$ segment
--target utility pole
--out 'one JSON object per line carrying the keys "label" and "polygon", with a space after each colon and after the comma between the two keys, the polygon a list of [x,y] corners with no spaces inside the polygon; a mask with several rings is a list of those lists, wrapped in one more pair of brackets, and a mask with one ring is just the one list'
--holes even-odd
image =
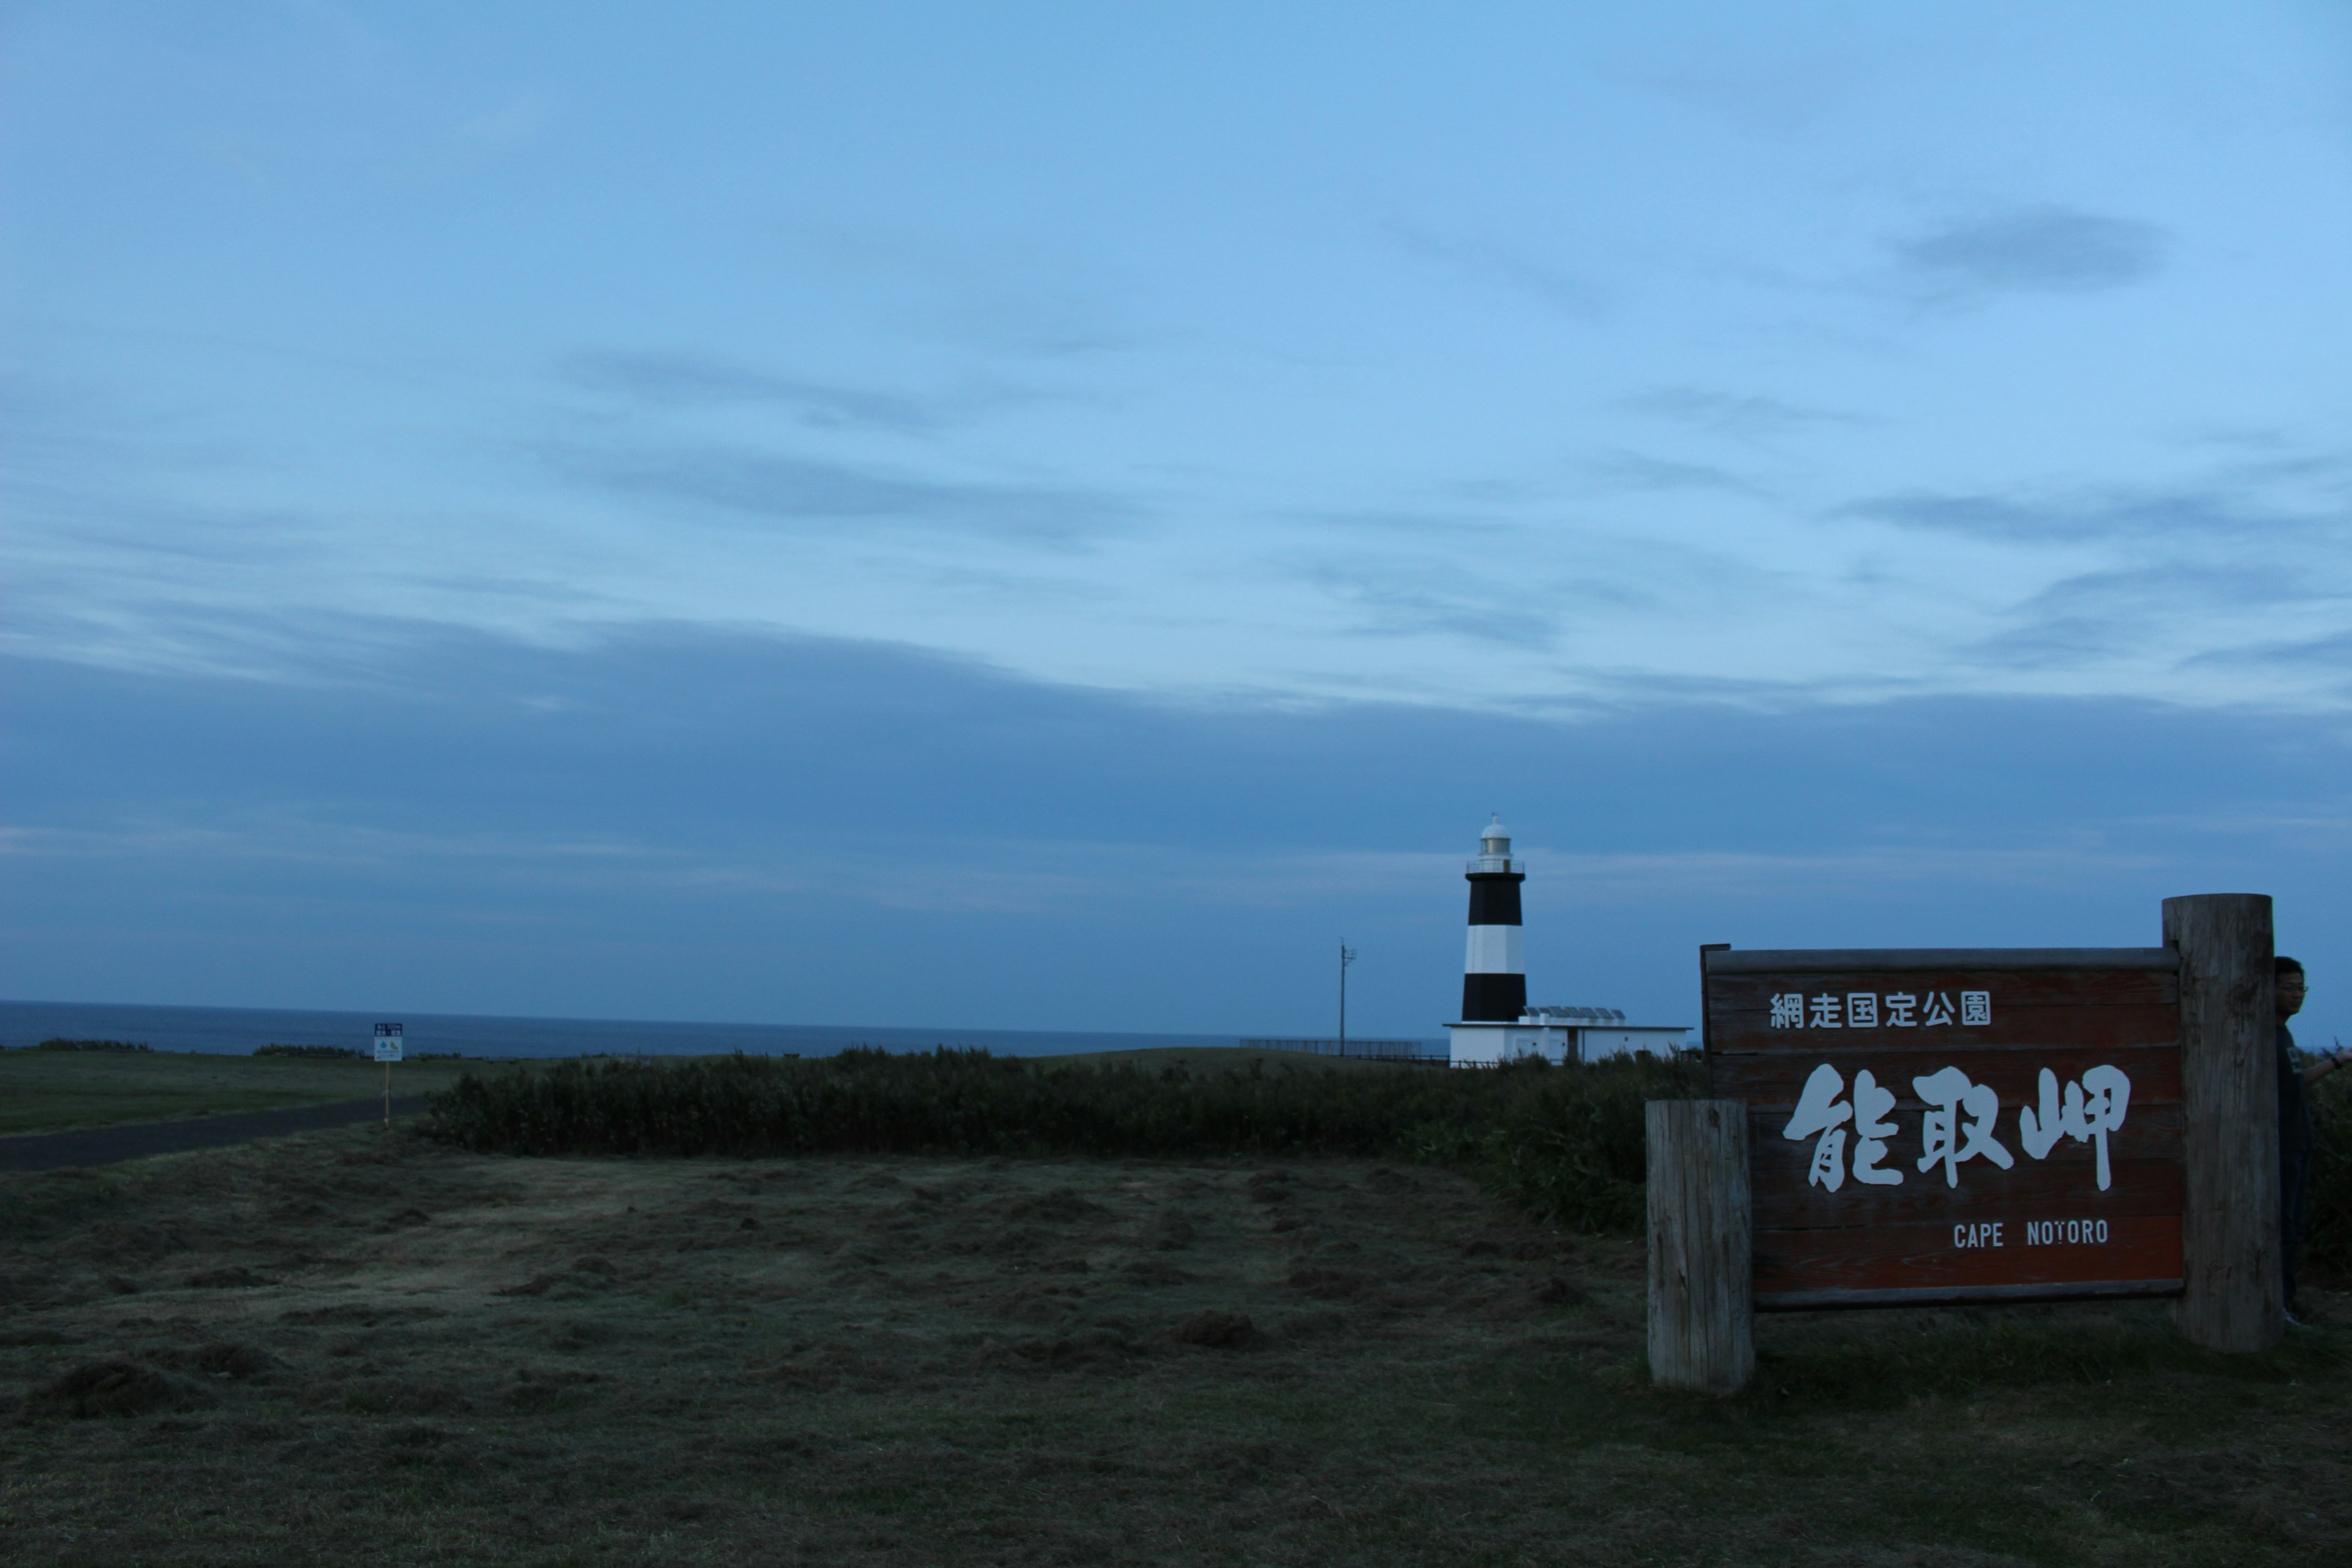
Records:
{"label": "utility pole", "polygon": [[1343,940],[1339,947],[1339,1053],[1344,1058],[1346,1039],[1346,982],[1347,971],[1357,956],[1355,950],[1348,947]]}

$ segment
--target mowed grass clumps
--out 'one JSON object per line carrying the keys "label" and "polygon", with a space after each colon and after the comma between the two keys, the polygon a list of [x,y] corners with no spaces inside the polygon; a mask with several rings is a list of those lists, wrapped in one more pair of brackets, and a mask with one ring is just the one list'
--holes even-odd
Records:
{"label": "mowed grass clumps", "polygon": [[802,1060],[744,1057],[664,1061],[567,1063],[547,1072],[466,1077],[429,1100],[436,1136],[474,1152],[528,1154],[791,1156],[820,1153],[1193,1158],[1224,1155],[1394,1157],[1472,1164],[1513,1202],[1582,1231],[1628,1231],[1641,1219],[1644,1100],[1703,1094],[1703,1072],[1695,1065],[1642,1057],[1561,1068],[1532,1064],[1484,1072],[1254,1060],[1244,1066],[1062,1064],[950,1048],[911,1056],[854,1048],[833,1058]]}

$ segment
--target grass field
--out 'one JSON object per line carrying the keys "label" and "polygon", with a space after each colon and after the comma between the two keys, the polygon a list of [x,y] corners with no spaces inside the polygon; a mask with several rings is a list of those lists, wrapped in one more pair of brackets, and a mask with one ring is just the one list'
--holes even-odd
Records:
{"label": "grass field", "polygon": [[0,1184],[0,1557],[26,1564],[457,1563],[1685,1564],[2298,1564],[2352,1561],[2352,1301],[2316,1292],[2316,1328],[2265,1357],[2211,1358],[2180,1342],[2158,1306],[1765,1319],[1757,1386],[1727,1405],[1657,1394],[1644,1381],[1640,1245],[1543,1227],[1449,1169],[1376,1160],[527,1159],[462,1152],[402,1130],[342,1131]]}
{"label": "grass field", "polygon": [[[365,1098],[382,1092],[383,1069],[370,1062],[275,1058],[178,1052],[125,1053],[16,1050],[0,1050],[0,1136],[68,1130],[230,1111],[269,1110]],[[1276,1065],[1337,1060],[1260,1051],[1161,1048],[1041,1059],[1068,1065],[1205,1063],[1239,1068],[1257,1058]],[[410,1095],[448,1089],[465,1070],[484,1071],[484,1063],[404,1061],[393,1069],[394,1094]],[[1386,1072],[1424,1070],[1353,1060],[1339,1062],[1343,1070]],[[528,1068],[541,1064],[499,1064]]]}
{"label": "grass field", "polygon": [[[384,1070],[372,1062],[275,1058],[178,1052],[128,1053],[17,1050],[0,1051],[0,1135],[61,1131],[229,1111],[269,1110],[366,1098],[382,1092]],[[464,1064],[404,1062],[392,1068],[394,1094],[409,1095],[446,1088],[457,1079]]]}

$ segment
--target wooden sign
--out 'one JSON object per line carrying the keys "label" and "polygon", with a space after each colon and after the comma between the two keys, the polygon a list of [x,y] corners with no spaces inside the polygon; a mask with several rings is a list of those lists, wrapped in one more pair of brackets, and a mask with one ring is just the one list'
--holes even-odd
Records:
{"label": "wooden sign", "polygon": [[2052,950],[1705,951],[1702,960],[1709,1097],[1748,1103],[1755,1307],[1759,1310],[2175,1294],[2182,1288],[2183,1154],[2179,952],[2161,948]]}

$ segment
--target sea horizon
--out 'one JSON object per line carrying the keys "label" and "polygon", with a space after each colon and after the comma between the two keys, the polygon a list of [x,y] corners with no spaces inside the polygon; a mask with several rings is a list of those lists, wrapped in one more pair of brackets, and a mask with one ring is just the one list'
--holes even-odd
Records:
{"label": "sea horizon", "polygon": [[377,1022],[402,1022],[407,1056],[446,1051],[482,1058],[535,1058],[605,1055],[830,1055],[856,1045],[900,1052],[946,1047],[987,1049],[994,1054],[1039,1057],[1122,1049],[1236,1047],[1246,1037],[1230,1034],[739,1023],[434,1013],[0,1000],[0,1048],[22,1049],[51,1037],[122,1040],[163,1051],[245,1055],[264,1045],[340,1046],[366,1050]]}

